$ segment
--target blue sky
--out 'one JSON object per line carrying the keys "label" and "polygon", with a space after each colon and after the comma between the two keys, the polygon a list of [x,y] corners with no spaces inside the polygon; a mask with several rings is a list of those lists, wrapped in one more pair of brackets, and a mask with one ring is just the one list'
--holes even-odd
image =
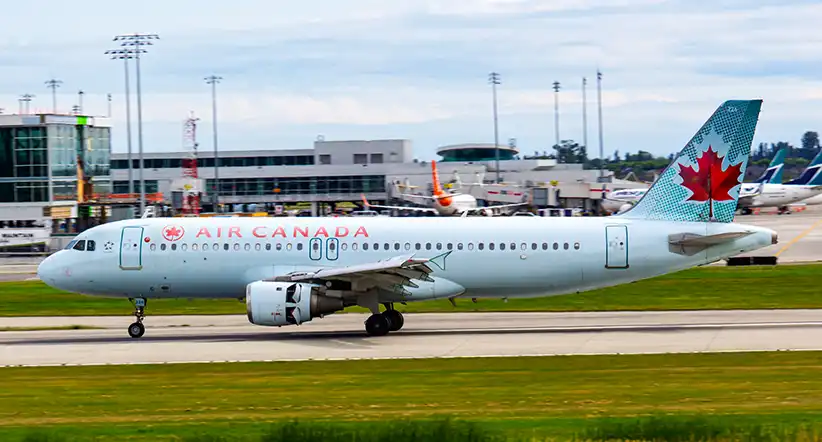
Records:
{"label": "blue sky", "polygon": [[16,113],[20,93],[35,93],[33,108],[51,110],[51,96],[43,82],[52,77],[62,80],[57,107],[68,112],[81,88],[87,113],[106,114],[106,93],[113,93],[114,151],[125,151],[123,62],[110,60],[102,53],[117,46],[110,39],[117,33],[158,33],[161,37],[142,60],[145,151],[181,150],[183,121],[192,110],[200,117],[200,148],[211,149],[210,94],[202,78],[213,73],[225,78],[218,88],[220,149],[308,148],[319,134],[328,139],[412,138],[417,158],[432,159],[437,146],[456,142],[493,142],[491,95],[486,76],[492,69],[502,75],[499,97],[501,142],[515,136],[522,153],[549,150],[554,138],[552,82],[561,81],[560,135],[564,139],[582,140],[581,77],[588,76],[588,151],[598,153],[595,82],[597,68],[602,69],[605,153],[642,150],[664,155],[679,149],[722,101],[732,98],[761,98],[765,99],[755,142],[785,140],[798,144],[804,130],[821,130],[822,82],[818,48],[822,46],[822,33],[815,31],[822,13],[822,2],[777,0],[428,0],[269,1],[143,0],[133,13],[108,0],[87,0],[80,3],[45,0],[38,2],[9,2],[0,19],[0,107]]}

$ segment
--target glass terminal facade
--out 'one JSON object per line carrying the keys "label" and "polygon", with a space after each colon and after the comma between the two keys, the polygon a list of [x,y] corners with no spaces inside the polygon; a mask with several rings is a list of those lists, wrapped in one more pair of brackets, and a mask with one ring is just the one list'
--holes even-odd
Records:
{"label": "glass terminal facade", "polygon": [[[24,118],[23,124],[0,126],[0,203],[23,203],[77,200],[77,158],[83,159],[85,176],[91,179],[94,193],[110,193],[110,128],[88,126],[84,117],[65,117],[42,115]],[[50,122],[49,118],[59,118],[61,122]],[[53,190],[50,198],[49,192],[50,183]]]}
{"label": "glass terminal facade", "polygon": [[[437,153],[442,157],[441,162],[469,162],[492,161],[496,159],[494,147],[482,148],[465,148],[442,150]],[[515,151],[508,149],[499,149],[499,161],[515,160]]]}

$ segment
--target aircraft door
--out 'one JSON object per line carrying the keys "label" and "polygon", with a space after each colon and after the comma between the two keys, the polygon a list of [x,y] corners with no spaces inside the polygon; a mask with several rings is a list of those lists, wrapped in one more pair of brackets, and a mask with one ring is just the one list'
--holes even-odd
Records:
{"label": "aircraft door", "polygon": [[339,240],[336,238],[330,238],[326,240],[327,247],[326,254],[326,260],[337,260],[339,253]]}
{"label": "aircraft door", "polygon": [[309,242],[309,256],[311,260],[320,260],[322,257],[323,241],[319,238],[312,238]]}
{"label": "aircraft door", "polygon": [[611,225],[606,227],[606,268],[617,269],[629,268],[628,257],[628,237],[627,226],[623,225]]}
{"label": "aircraft door", "polygon": [[121,234],[120,251],[120,268],[124,270],[138,270],[142,269],[142,257],[143,227],[133,226],[123,227]]}

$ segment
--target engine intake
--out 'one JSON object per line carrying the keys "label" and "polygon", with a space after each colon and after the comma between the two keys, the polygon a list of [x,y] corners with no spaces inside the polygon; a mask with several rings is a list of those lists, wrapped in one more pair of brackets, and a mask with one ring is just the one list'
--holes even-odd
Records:
{"label": "engine intake", "polygon": [[247,285],[246,292],[247,316],[250,323],[257,325],[270,326],[297,325],[310,321],[314,318],[333,313],[344,308],[344,303],[342,299],[325,296],[317,293],[320,286],[313,284],[281,282],[257,281]]}

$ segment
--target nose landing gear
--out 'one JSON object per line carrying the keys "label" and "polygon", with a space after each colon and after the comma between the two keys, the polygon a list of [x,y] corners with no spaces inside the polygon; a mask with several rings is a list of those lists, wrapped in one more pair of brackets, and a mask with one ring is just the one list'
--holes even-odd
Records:
{"label": "nose landing gear", "polygon": [[128,326],[128,331],[129,335],[133,338],[139,338],[143,336],[145,332],[145,328],[142,322],[145,317],[144,312],[145,307],[147,302],[145,298],[135,298],[130,300],[135,307],[134,315],[137,321]]}

